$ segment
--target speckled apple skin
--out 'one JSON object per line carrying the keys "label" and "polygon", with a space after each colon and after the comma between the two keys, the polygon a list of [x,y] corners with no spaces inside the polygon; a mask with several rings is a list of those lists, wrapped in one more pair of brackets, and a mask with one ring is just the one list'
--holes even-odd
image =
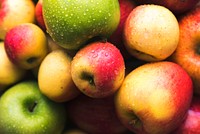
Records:
{"label": "speckled apple skin", "polygon": [[22,23],[33,23],[35,20],[35,14],[34,12],[35,6],[33,2],[34,1],[28,0],[14,0],[16,1],[10,0],[1,0],[0,3],[1,7],[0,8],[0,39],[4,40],[6,34],[8,30],[9,30],[15,26]]}
{"label": "speckled apple skin", "polygon": [[[75,83],[80,90],[85,94],[91,97],[98,98],[106,97],[107,96],[111,95],[118,90],[121,84],[124,79],[125,73],[125,66],[123,57],[119,50],[112,44],[108,42],[94,42],[90,44],[89,44],[85,47],[79,50],[75,56],[74,57],[72,61],[71,70],[72,68],[72,78]],[[88,81],[83,78],[85,73],[88,76],[93,77],[93,79],[94,85],[90,84]]]}
{"label": "speckled apple skin", "polygon": [[192,12],[188,12],[188,14],[181,18],[180,18],[179,22],[180,32],[180,37],[179,42],[177,48],[170,58],[170,60],[182,66],[188,73],[191,77],[193,81],[194,85],[194,93],[200,95],[200,57],[199,52],[200,32],[200,22],[199,24],[200,18],[200,6],[198,6],[194,9],[190,11]]}
{"label": "speckled apple skin", "polygon": [[[47,41],[46,37],[44,33],[37,25],[30,23],[25,23],[15,27],[8,31],[5,38],[5,49],[11,61],[16,64],[25,69],[30,69],[35,67],[39,65],[48,52]],[[32,59],[35,61],[28,61]]]}
{"label": "speckled apple skin", "polygon": [[179,27],[178,22],[176,18],[172,12],[166,8],[162,6],[156,5],[152,5],[148,4],[150,5],[142,5],[138,6],[132,10],[127,19],[124,26],[124,36],[123,34],[124,42],[125,46],[128,52],[135,57],[141,60],[148,61],[160,61],[165,59],[169,57],[175,50],[177,46],[179,39]]}
{"label": "speckled apple skin", "polygon": [[137,68],[131,72],[126,76],[124,81],[121,86],[116,95],[115,102],[118,117],[123,123],[123,124],[133,132],[141,134],[168,134],[179,126],[183,121],[190,106],[191,101],[193,94],[193,87],[191,79],[184,69],[179,66],[179,65],[172,62],[162,61],[163,62],[148,63]]}

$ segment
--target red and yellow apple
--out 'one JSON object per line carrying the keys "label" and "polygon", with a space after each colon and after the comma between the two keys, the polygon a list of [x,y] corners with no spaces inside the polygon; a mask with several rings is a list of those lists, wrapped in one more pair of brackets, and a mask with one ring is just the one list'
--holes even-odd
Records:
{"label": "red and yellow apple", "polygon": [[43,32],[41,28],[36,25],[32,23],[24,23],[14,27],[7,32],[4,42],[5,46],[5,49],[9,58],[11,61],[19,66],[24,69],[32,69],[35,67],[39,66],[45,56],[47,55],[48,51],[47,41],[45,33]]}
{"label": "red and yellow apple", "polygon": [[147,63],[135,69],[126,76],[120,88],[116,94],[115,99],[115,105],[118,117],[123,124],[131,131],[140,134],[168,134],[177,128],[182,122],[186,116],[188,110],[190,106],[193,94],[193,88],[192,81],[188,74],[182,67],[175,63],[166,61],[159,61],[161,62]]}
{"label": "red and yellow apple", "polygon": [[114,100],[113,96],[108,97],[104,98],[92,98],[87,96],[83,94],[82,94],[76,98],[68,103],[67,104],[67,112],[69,116],[69,118],[75,125],[76,126],[85,132],[91,134],[127,134],[125,133],[128,129],[124,127],[118,118],[115,111]]}
{"label": "red and yellow apple", "polygon": [[124,28],[124,38],[125,46],[130,54],[139,59],[147,61],[160,61],[165,59],[171,55],[175,50],[177,46],[179,39],[179,27],[178,22],[176,18],[172,12],[166,8],[162,6],[156,5],[140,5],[133,9],[131,13],[129,15],[125,23]]}
{"label": "red and yellow apple", "polygon": [[34,9],[35,11],[35,6],[32,0],[1,0],[0,3],[0,39],[3,40],[4,40],[5,36],[7,32],[8,31],[12,28],[19,24],[24,23],[34,23],[35,21],[35,14]]}
{"label": "red and yellow apple", "polygon": [[79,50],[73,58],[71,65],[71,70],[72,78],[74,82],[81,92],[91,97],[96,98],[101,98],[109,96],[113,94],[118,90],[122,83],[124,79],[125,73],[125,65],[123,57],[118,48],[112,44],[108,42],[104,42],[98,41],[97,42],[93,42],[91,43]]}
{"label": "red and yellow apple", "polygon": [[192,79],[194,84],[194,93],[200,95],[200,50],[200,22],[200,6],[198,6],[192,10],[182,17],[179,21],[180,33],[180,37],[178,45],[174,53],[171,55],[170,60],[178,64],[184,68],[188,73]]}

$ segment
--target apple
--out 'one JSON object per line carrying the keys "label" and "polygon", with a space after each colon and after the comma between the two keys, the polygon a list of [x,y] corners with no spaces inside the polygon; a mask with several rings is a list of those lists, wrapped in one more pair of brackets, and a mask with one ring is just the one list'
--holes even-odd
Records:
{"label": "apple", "polygon": [[98,2],[93,0],[83,0],[79,1],[71,0],[72,1],[61,0],[57,1],[53,0],[43,0],[43,14],[44,20],[47,30],[50,35],[58,44],[67,49],[72,50],[76,50],[81,48],[91,40],[96,37],[107,38],[114,32],[118,25],[120,18],[120,13],[119,4],[118,0],[98,0]]}
{"label": "apple", "polygon": [[48,51],[47,41],[45,33],[44,33],[40,27],[35,24],[31,23],[24,23],[19,25],[18,25],[8,31],[5,38],[4,42],[5,46],[5,49],[9,58],[11,61],[19,66],[24,69],[31,69],[35,67],[39,66],[45,56],[47,55]]}
{"label": "apple", "polygon": [[127,132],[127,128],[124,127],[116,115],[114,103],[114,97],[112,96],[104,98],[92,98],[87,96],[83,94],[82,94],[76,98],[68,103],[67,104],[67,112],[69,116],[69,120],[71,120],[75,125],[86,133],[93,134],[127,134],[124,132]]}
{"label": "apple", "polygon": [[22,23],[34,23],[35,21],[35,14],[34,9],[35,11],[35,6],[32,0],[1,0],[0,3],[0,39],[3,40],[4,40],[6,34],[9,30],[17,25],[21,24]]}
{"label": "apple", "polygon": [[39,87],[41,92],[50,99],[57,102],[64,102],[73,99],[78,96],[80,92],[73,82],[71,74],[71,63],[72,59],[65,51],[61,50],[55,50],[51,52],[45,57],[40,65],[38,75],[38,81]]}
{"label": "apple", "polygon": [[38,26],[39,26],[45,31],[46,31],[46,27],[44,22],[43,13],[43,3],[42,5],[43,1],[44,0],[38,0],[37,4],[36,2],[35,11],[35,18],[37,22]]}
{"label": "apple", "polygon": [[135,133],[142,134],[168,134],[176,129],[182,122],[186,118],[187,112],[190,106],[193,95],[193,88],[192,81],[188,74],[182,67],[175,63],[167,61],[161,61],[159,62],[147,63],[138,67],[129,73],[125,78],[120,88],[116,94],[115,99],[115,104],[117,115],[121,122],[131,131]]}
{"label": "apple", "polygon": [[124,59],[128,59],[128,58],[132,57],[127,51],[124,45],[123,40],[123,34],[124,24],[127,18],[130,13],[136,6],[135,2],[132,0],[119,0],[120,10],[120,21],[118,26],[114,33],[108,38],[108,41],[117,46],[120,50],[124,58]]}
{"label": "apple", "polygon": [[200,0],[135,0],[137,3],[142,4],[154,4],[164,6],[168,8],[170,10],[175,14],[177,15],[181,15],[187,12],[196,6],[197,4]]}
{"label": "apple", "polygon": [[57,103],[50,100],[45,96],[40,93],[37,82],[32,80],[33,81],[23,81],[18,83],[7,90],[2,95],[0,99],[0,133],[3,134],[23,134],[21,133],[28,134],[61,134],[64,128],[66,121],[66,112],[65,105],[61,103]]}
{"label": "apple", "polygon": [[199,78],[200,72],[200,48],[199,44],[200,40],[200,22],[199,24],[200,18],[200,6],[198,6],[192,10],[185,15],[181,18],[179,20],[180,33],[180,37],[179,42],[177,48],[173,54],[171,55],[169,59],[174,62],[178,64],[184,68],[188,73],[192,79],[194,84],[194,93],[196,94],[200,94],[200,76]]}
{"label": "apple", "polygon": [[200,100],[199,96],[194,96],[191,103],[190,109],[188,111],[186,119],[184,121],[172,134],[199,134],[200,132]]}
{"label": "apple", "polygon": [[5,42],[0,42],[0,58],[1,56],[0,65],[0,92],[4,90],[10,86],[18,82],[24,78],[26,73],[26,70],[20,68],[11,62],[8,57],[5,50],[4,43]]}
{"label": "apple", "polygon": [[141,60],[150,61],[159,61],[164,60],[170,56],[175,50],[177,46],[179,39],[179,27],[178,22],[176,18],[172,12],[166,8],[162,6],[156,5],[140,5],[135,8],[132,11],[129,15],[125,23],[124,28],[124,38],[125,46],[130,54],[137,58]]}
{"label": "apple", "polygon": [[112,44],[108,42],[104,42],[96,41],[98,42],[93,42],[87,45],[78,51],[74,57],[73,57],[71,65],[71,70],[72,78],[75,84],[82,93],[91,97],[96,98],[101,98],[109,96],[113,94],[118,90],[122,83],[124,79],[125,73],[125,65],[123,57],[118,48]]}

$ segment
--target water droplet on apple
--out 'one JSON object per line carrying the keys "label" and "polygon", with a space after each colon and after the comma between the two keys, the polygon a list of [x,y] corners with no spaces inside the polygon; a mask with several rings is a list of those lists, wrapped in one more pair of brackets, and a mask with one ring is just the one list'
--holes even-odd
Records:
{"label": "water droplet on apple", "polygon": [[94,53],[92,57],[93,58],[95,58],[99,55],[96,53]]}

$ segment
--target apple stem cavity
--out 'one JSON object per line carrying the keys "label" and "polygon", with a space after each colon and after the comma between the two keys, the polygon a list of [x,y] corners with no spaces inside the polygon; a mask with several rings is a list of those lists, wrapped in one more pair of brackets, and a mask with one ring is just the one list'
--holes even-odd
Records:
{"label": "apple stem cavity", "polygon": [[88,81],[90,85],[95,86],[94,77],[91,73],[87,72],[83,72],[81,75],[81,78],[84,80]]}
{"label": "apple stem cavity", "polygon": [[36,57],[31,57],[26,60],[27,62],[27,63],[31,64],[35,62],[37,59]]}
{"label": "apple stem cavity", "polygon": [[29,108],[28,106],[29,113],[30,111],[31,113],[34,112],[35,106],[36,108],[37,102],[35,100],[33,104],[32,102],[32,106],[31,104]]}
{"label": "apple stem cavity", "polygon": [[196,47],[196,52],[199,56],[200,54],[200,45],[199,43]]}

